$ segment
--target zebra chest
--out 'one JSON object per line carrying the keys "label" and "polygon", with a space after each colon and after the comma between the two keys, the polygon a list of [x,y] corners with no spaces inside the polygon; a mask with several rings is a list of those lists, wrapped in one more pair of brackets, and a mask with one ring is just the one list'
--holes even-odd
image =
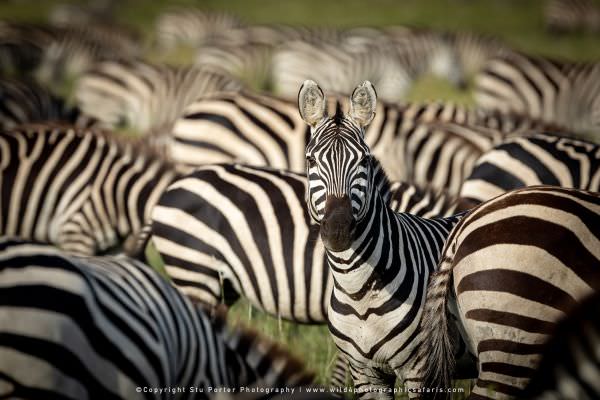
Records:
{"label": "zebra chest", "polygon": [[414,329],[410,329],[412,324],[406,324],[411,309],[410,304],[397,304],[385,290],[372,290],[360,299],[354,301],[338,291],[334,291],[328,314],[330,329],[337,346],[356,360],[367,365],[376,365],[389,367],[395,358],[404,357],[404,352],[398,353],[398,349],[409,340]]}

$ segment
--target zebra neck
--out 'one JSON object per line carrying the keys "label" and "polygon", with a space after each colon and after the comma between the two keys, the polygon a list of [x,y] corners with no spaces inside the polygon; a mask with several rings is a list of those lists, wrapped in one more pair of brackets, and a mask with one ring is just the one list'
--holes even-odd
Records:
{"label": "zebra neck", "polygon": [[358,299],[364,297],[367,291],[378,292],[383,289],[391,295],[401,287],[405,281],[419,280],[424,287],[430,273],[436,269],[444,243],[452,228],[459,220],[460,216],[438,219],[427,219],[404,213],[396,213],[388,207],[377,192],[371,202],[370,208],[365,217],[358,225],[356,238],[348,250],[340,252],[326,251],[334,282],[334,290],[343,292],[347,296]]}

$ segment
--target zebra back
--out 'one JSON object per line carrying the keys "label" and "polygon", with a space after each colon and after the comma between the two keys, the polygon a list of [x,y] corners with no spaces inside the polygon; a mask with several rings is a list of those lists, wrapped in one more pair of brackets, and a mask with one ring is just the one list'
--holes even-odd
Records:
{"label": "zebra back", "polygon": [[538,57],[534,57],[512,52],[489,60],[486,66],[476,78],[474,95],[477,105],[487,109],[495,109],[505,112],[517,112],[580,133],[596,130],[599,124],[596,109],[600,100],[598,96],[600,64],[592,62],[588,63],[575,63]]}
{"label": "zebra back", "polygon": [[460,191],[461,202],[465,204],[474,205],[497,196],[507,191],[521,187],[539,185],[543,184],[585,190],[596,192],[600,191],[600,145],[589,142],[543,133],[525,136],[509,138],[483,154],[478,160],[470,175],[466,179]]}
{"label": "zebra back", "polygon": [[[0,244],[0,292],[4,301],[0,309],[0,353],[0,377],[2,394],[7,397],[36,395],[45,397],[66,396],[73,398],[104,398],[127,399],[147,398],[149,389],[183,387],[190,391],[168,393],[182,399],[208,396],[211,388],[270,387],[285,385],[291,387],[310,383],[311,377],[294,357],[271,341],[243,328],[228,327],[218,318],[211,317],[189,301],[152,269],[134,260],[121,257],[79,257],[65,254],[48,246],[3,240]],[[208,395],[191,392],[191,387]]]}
{"label": "zebra back", "polygon": [[[175,124],[168,148],[173,161],[192,166],[198,166],[204,163],[237,162],[289,169],[295,172],[303,172],[305,168],[304,148],[309,138],[309,133],[292,102],[273,97],[246,93],[218,94],[200,99],[189,105]],[[538,127],[539,123],[520,116],[484,112],[448,103],[422,103],[399,105],[378,103],[374,120],[366,130],[366,140],[375,155],[383,162],[387,173],[393,180],[414,181],[422,186],[431,181],[428,170],[443,174],[449,173],[447,164],[436,168],[440,162],[455,162],[457,166],[466,157],[464,173],[468,174],[471,155],[475,158],[503,138],[502,132],[513,135]],[[440,159],[435,155],[446,152],[438,147],[446,140],[454,144],[446,155],[459,148],[458,157],[447,157]],[[348,109],[348,101],[340,97],[332,97],[328,108],[334,111],[338,103],[344,109]],[[411,160],[421,159],[423,163],[433,163],[432,168],[418,167],[419,177]],[[447,179],[440,176],[434,184],[438,187],[448,184]],[[458,187],[466,175],[457,177],[451,184]],[[440,122],[454,122],[457,124],[441,125]],[[456,166],[455,170],[463,171],[463,167]]]}
{"label": "zebra back", "polygon": [[143,142],[121,139],[101,131],[79,129],[72,126],[45,124],[41,125],[26,125],[0,134],[0,150],[2,154],[0,168],[0,230],[2,235],[54,244],[66,250],[88,254],[105,251],[118,245],[125,239],[133,240],[146,222],[150,212],[162,192],[177,175],[169,164],[146,148]]}

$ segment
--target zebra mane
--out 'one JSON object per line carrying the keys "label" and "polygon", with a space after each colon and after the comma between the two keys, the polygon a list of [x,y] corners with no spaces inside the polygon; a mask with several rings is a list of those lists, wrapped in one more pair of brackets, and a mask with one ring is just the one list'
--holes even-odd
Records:
{"label": "zebra mane", "polygon": [[343,119],[344,119],[344,113],[342,109],[342,106],[340,101],[336,101],[335,104],[335,113],[332,118],[333,118],[333,120],[336,125],[340,125],[341,124]]}
{"label": "zebra mane", "polygon": [[[276,382],[262,382],[266,384],[284,384],[296,386],[312,384],[316,375],[312,372],[307,370],[303,361],[293,354],[286,348],[260,333],[253,328],[240,324],[233,326],[227,323],[227,307],[221,306],[209,311],[213,325],[216,331],[223,335],[228,346],[231,350],[238,354],[257,375],[259,385],[265,377],[276,378]],[[198,305],[197,308],[203,312],[204,306]]]}
{"label": "zebra mane", "polygon": [[385,204],[389,204],[392,196],[392,185],[387,175],[378,159],[372,156],[371,160],[373,168],[373,182],[375,186],[380,194]]}

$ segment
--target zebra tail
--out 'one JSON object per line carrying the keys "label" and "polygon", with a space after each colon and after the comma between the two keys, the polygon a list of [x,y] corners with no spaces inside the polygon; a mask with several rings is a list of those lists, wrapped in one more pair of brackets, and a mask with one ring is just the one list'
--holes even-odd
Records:
{"label": "zebra tail", "polygon": [[[422,321],[422,332],[426,342],[420,348],[417,360],[423,360],[421,374],[424,378],[422,387],[431,388],[451,388],[451,379],[455,365],[455,346],[453,333],[457,333],[452,321],[448,316],[447,304],[451,290],[453,271],[453,261],[456,247],[456,243],[452,244],[454,235],[452,233],[443,251],[444,256],[441,261],[439,269],[430,277]],[[447,398],[447,394],[433,392],[424,394],[424,399],[434,399]],[[452,246],[450,253],[448,246]],[[454,232],[458,231],[455,226]]]}

